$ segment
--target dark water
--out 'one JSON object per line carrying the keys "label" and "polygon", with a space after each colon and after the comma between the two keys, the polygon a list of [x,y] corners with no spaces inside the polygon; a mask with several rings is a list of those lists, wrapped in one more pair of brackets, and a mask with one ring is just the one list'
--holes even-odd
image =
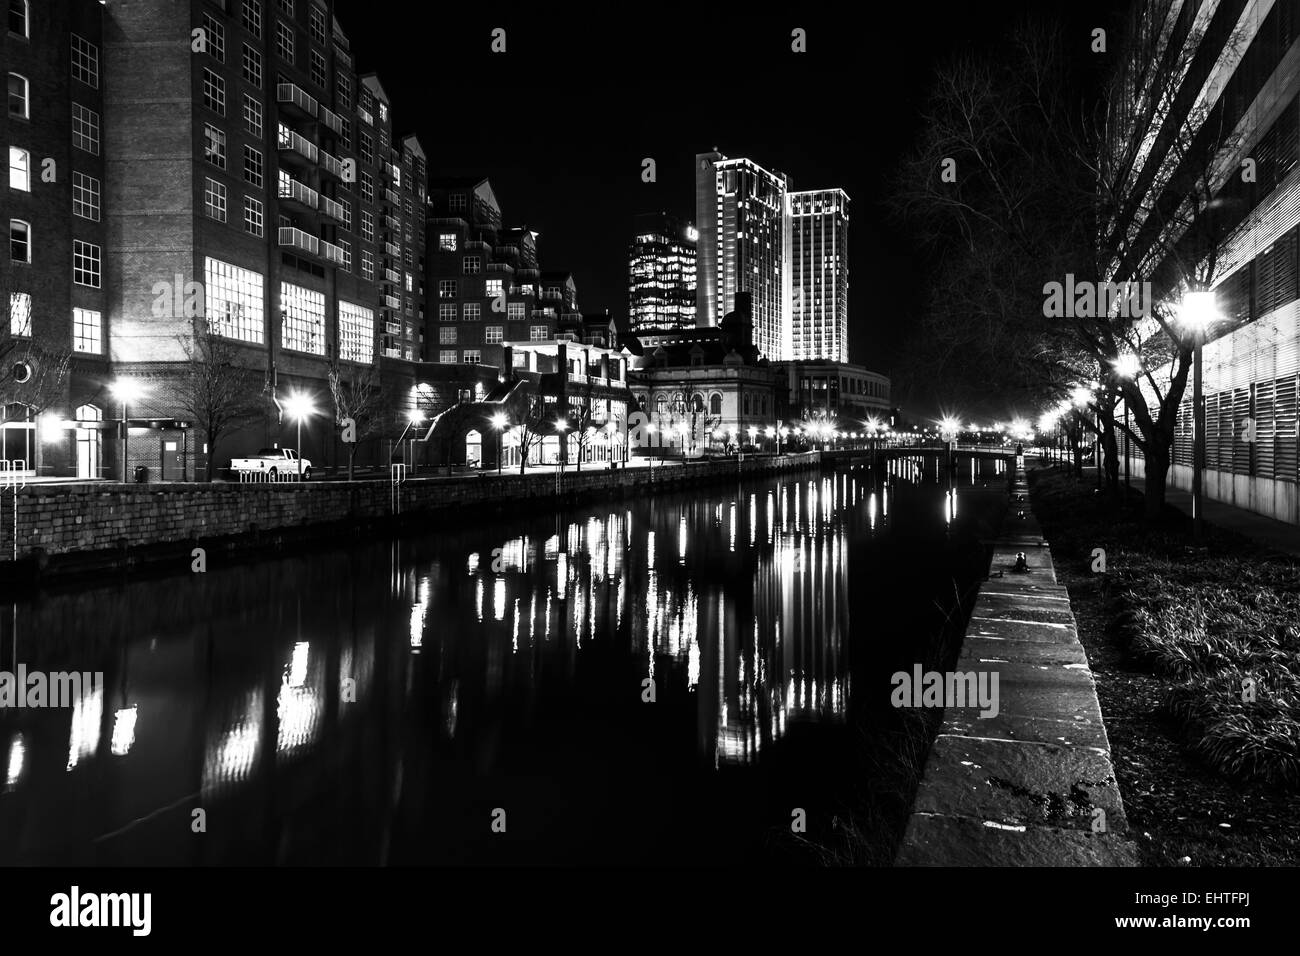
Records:
{"label": "dark water", "polygon": [[970,527],[1005,487],[991,462],[960,495],[951,534],[939,484],[906,466],[876,477],[865,469],[761,481],[528,517],[460,520],[425,538],[368,544],[147,580],[112,580],[2,606],[4,669],[103,671],[103,685],[64,709],[0,709],[0,863],[205,864],[227,863],[364,864],[549,862],[726,863],[800,858],[789,835],[792,807],[804,808],[819,826],[853,802],[859,769],[852,758],[888,690],[888,673],[919,658],[971,573]]}

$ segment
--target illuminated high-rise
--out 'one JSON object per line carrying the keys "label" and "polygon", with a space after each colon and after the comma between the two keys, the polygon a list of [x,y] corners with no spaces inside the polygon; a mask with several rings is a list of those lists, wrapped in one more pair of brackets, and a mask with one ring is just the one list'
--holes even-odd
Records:
{"label": "illuminated high-rise", "polygon": [[824,359],[848,362],[848,253],[849,197],[841,188],[790,193],[792,229],[791,264],[792,268],[791,357],[798,361]]}
{"label": "illuminated high-rise", "polygon": [[791,275],[790,265],[791,227],[788,178],[782,173],[770,171],[745,158],[731,159],[716,151],[696,155],[696,221],[699,235],[697,258],[696,325],[715,326],[734,309],[737,292],[750,292],[755,345],[761,354],[774,360],[790,357]]}
{"label": "illuminated high-rise", "polygon": [[652,329],[682,329],[694,327],[696,322],[696,230],[690,224],[663,213],[636,216],[629,257],[629,324],[634,332]]}

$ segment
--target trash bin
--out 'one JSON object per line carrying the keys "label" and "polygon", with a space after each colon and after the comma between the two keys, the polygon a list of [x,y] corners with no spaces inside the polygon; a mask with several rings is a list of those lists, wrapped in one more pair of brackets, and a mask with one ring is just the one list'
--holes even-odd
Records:
{"label": "trash bin", "polygon": [[149,470],[147,466],[137,466],[134,470],[134,479],[136,483],[147,483]]}

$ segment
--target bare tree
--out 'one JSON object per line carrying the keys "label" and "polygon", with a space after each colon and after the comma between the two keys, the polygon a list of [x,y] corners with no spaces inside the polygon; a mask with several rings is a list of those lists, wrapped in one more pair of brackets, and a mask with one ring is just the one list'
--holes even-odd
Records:
{"label": "bare tree", "polygon": [[548,419],[545,404],[541,395],[533,393],[527,395],[525,409],[515,427],[520,450],[520,475],[524,474],[530,451],[549,434],[555,434],[554,423]]}
{"label": "bare tree", "polygon": [[15,405],[25,406],[33,418],[62,399],[72,355],[71,350],[56,345],[45,336],[33,334],[30,297],[17,289],[11,278],[0,287],[0,407]]}
{"label": "bare tree", "polygon": [[348,450],[348,479],[353,480],[355,458],[358,445],[362,440],[380,435],[388,427],[391,411],[379,380],[377,365],[360,365],[340,361],[336,353],[330,359],[327,372],[328,383],[335,412],[336,424],[342,429],[350,429],[349,435],[353,440],[346,442]]}
{"label": "bare tree", "polygon": [[206,317],[199,317],[194,320],[192,336],[177,336],[188,360],[177,384],[177,407],[193,421],[206,440],[207,448],[206,480],[213,480],[217,444],[221,436],[261,417],[263,410],[260,376],[257,371],[240,362],[240,351],[235,341],[219,335]]}

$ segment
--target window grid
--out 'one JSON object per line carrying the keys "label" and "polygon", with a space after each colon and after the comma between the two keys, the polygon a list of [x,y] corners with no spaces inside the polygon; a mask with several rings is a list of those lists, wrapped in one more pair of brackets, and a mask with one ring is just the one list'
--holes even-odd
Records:
{"label": "window grid", "polygon": [[206,315],[212,332],[223,337],[261,345],[264,341],[264,280],[261,274],[208,256],[205,261],[205,297]]}
{"label": "window grid", "polygon": [[75,284],[93,288],[101,288],[101,248],[97,245],[80,240],[73,240],[73,278]]}
{"label": "window grid", "polygon": [[291,27],[282,21],[277,21],[277,38],[276,42],[277,52],[280,58],[291,65],[295,63],[295,38]]}
{"label": "window grid", "polygon": [[208,217],[224,224],[227,220],[227,193],[225,185],[210,178],[205,178],[205,210]]}
{"label": "window grid", "polygon": [[258,100],[248,94],[244,94],[243,107],[243,114],[245,126],[249,133],[260,139],[263,134],[262,106]]}
{"label": "window grid", "polygon": [[204,13],[204,25],[207,51],[215,60],[225,63],[225,33],[224,26],[211,15]]}
{"label": "window grid", "polygon": [[324,326],[324,296],[320,293],[282,281],[280,299],[282,322],[281,340],[284,348],[307,353],[325,355]]}
{"label": "window grid", "polygon": [[204,105],[219,115],[224,116],[226,107],[226,90],[224,78],[208,68],[204,68],[203,89]]}
{"label": "window grid", "polygon": [[244,178],[252,185],[258,188],[262,188],[264,184],[264,165],[262,152],[250,146],[244,145]]}
{"label": "window grid", "polygon": [[19,74],[10,72],[7,79],[8,89],[8,112],[10,117],[25,119],[30,119],[30,84],[26,77]]}
{"label": "window grid", "polygon": [[226,168],[226,136],[225,132],[210,124],[205,124],[205,158],[214,165],[223,170]]}
{"label": "window grid", "polygon": [[260,3],[255,0],[244,0],[242,7],[242,20],[244,28],[254,37],[260,39],[262,35],[262,17]]}
{"label": "window grid", "polygon": [[100,198],[101,192],[100,181],[96,178],[74,170],[72,184],[73,206],[73,212],[76,216],[93,221],[100,221]]}
{"label": "window grid", "polygon": [[26,337],[31,335],[31,298],[29,293],[21,292],[10,292],[9,297],[10,333],[14,336]]}
{"label": "window grid", "polygon": [[74,32],[71,36],[71,74],[73,78],[80,81],[93,88],[98,88],[99,68],[98,47]]}
{"label": "window grid", "polygon": [[262,85],[262,73],[263,65],[261,53],[247,43],[243,43],[242,74],[247,82],[260,89]]}
{"label": "window grid", "polygon": [[374,311],[346,301],[339,300],[339,356],[341,360],[367,364],[372,363],[374,356],[375,322]]}
{"label": "window grid", "polygon": [[72,137],[74,146],[93,155],[99,155],[99,114],[75,102],[72,105]]}
{"label": "window grid", "polygon": [[10,219],[10,257],[12,262],[30,264],[32,260],[31,227],[29,223],[22,220]]}
{"label": "window grid", "polygon": [[249,234],[256,237],[262,237],[264,233],[264,213],[262,201],[245,195],[244,208],[244,219],[245,231]]}
{"label": "window grid", "polygon": [[98,354],[102,352],[102,316],[100,312],[83,308],[73,307],[73,345],[74,351],[85,353]]}

